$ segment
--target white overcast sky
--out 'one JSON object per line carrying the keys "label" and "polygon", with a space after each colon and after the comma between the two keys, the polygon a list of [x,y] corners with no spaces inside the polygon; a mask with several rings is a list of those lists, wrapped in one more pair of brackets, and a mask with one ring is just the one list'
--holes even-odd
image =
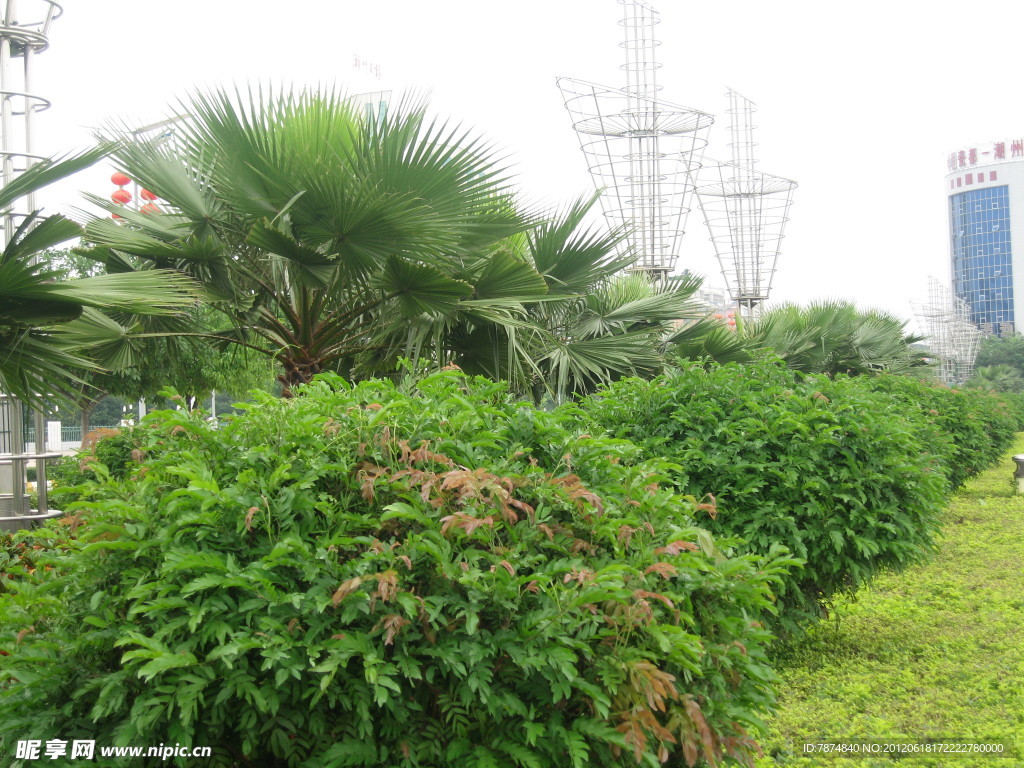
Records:
{"label": "white overcast sky", "polygon": [[[929,0],[864,0],[854,3],[813,0],[650,0],[662,17],[657,29],[664,99],[718,115],[707,155],[726,158],[726,87],[732,87],[757,103],[759,169],[798,181],[772,299],[798,301],[838,297],[912,318],[911,300],[926,299],[928,274],[946,277],[948,254],[944,181],[948,152],[984,142],[1024,137],[1020,73],[1024,4],[1015,0],[977,0],[968,4]],[[175,0],[164,2],[61,0],[66,10],[51,31],[51,48],[36,61],[35,88],[55,104],[38,118],[38,148],[51,155],[87,145],[93,128],[118,117],[143,125],[173,113],[173,100],[200,86],[273,80],[297,84],[337,83],[354,92],[379,88],[429,93],[432,112],[457,120],[487,137],[511,160],[524,198],[557,206],[591,190],[591,181],[554,78],[567,75],[608,85],[622,86],[621,7],[615,0],[422,0]],[[679,265],[707,275],[709,284],[724,285],[697,209],[688,224]],[[113,191],[106,168],[89,172],[44,200],[51,211],[77,207],[76,188],[106,194]],[[380,79],[354,68],[355,57],[380,67]],[[20,0],[25,16],[34,0]]]}

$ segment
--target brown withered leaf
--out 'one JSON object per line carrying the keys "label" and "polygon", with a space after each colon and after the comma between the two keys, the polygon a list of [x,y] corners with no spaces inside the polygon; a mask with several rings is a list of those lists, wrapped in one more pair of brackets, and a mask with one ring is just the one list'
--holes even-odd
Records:
{"label": "brown withered leaf", "polygon": [[389,602],[395,598],[397,592],[398,572],[392,569],[388,569],[382,573],[377,575],[377,589],[375,594],[381,598],[384,602]]}
{"label": "brown withered leaf", "polygon": [[410,623],[409,619],[397,614],[391,614],[383,617],[378,624],[378,628],[383,628],[385,631],[384,645],[393,645],[394,638],[401,628]]}
{"label": "brown withered leaf", "polygon": [[26,636],[35,632],[35,627],[36,626],[32,625],[19,631],[16,636],[16,644],[20,644]]}
{"label": "brown withered leaf", "polygon": [[332,603],[336,608],[343,599],[356,590],[363,582],[362,577],[354,577],[343,582],[332,596]]}
{"label": "brown withered leaf", "polygon": [[570,546],[570,551],[575,554],[585,550],[589,554],[596,552],[596,546],[591,542],[579,538],[575,538],[573,542]]}
{"label": "brown withered leaf", "polygon": [[252,522],[254,515],[260,510],[255,506],[251,506],[248,510],[245,519],[245,527],[247,532],[252,532]]}
{"label": "brown withered leaf", "polygon": [[377,479],[389,473],[389,468],[383,467],[367,462],[363,462],[357,472],[356,477],[360,484],[360,490],[362,498],[370,503],[375,500],[375,483]]}
{"label": "brown withered leaf", "polygon": [[686,694],[683,698],[686,712],[692,723],[695,727],[699,735],[701,744],[703,747],[705,756],[710,762],[714,760],[716,741],[715,737],[710,728],[699,705],[691,694]]}
{"label": "brown withered leaf", "polygon": [[667,700],[674,700],[679,698],[679,694],[675,686],[675,677],[659,668],[649,661],[645,660],[639,660],[629,663],[628,668],[630,686],[633,690],[643,695],[650,710],[663,712],[667,710]]}
{"label": "brown withered leaf", "polygon": [[569,583],[573,581],[580,585],[594,581],[594,571],[587,569],[582,569],[578,570],[574,568],[574,569],[565,575],[563,579],[563,583]]}
{"label": "brown withered leaf", "polygon": [[644,573],[646,574],[655,573],[661,576],[668,578],[675,575],[678,571],[677,567],[667,562],[658,562],[645,569]]}
{"label": "brown withered leaf", "polygon": [[699,551],[699,546],[695,543],[683,541],[670,542],[667,546],[654,549],[654,554],[661,554],[676,555],[684,551]]}
{"label": "brown withered leaf", "polygon": [[674,609],[673,603],[664,595],[644,590],[634,590],[634,596],[643,599],[649,598],[657,600],[663,603],[670,609]]}
{"label": "brown withered leaf", "polygon": [[696,505],[696,510],[702,511],[706,511],[712,520],[716,519],[718,514],[717,502],[715,496],[709,493],[703,499],[710,499],[710,502],[705,502],[702,498],[702,502]]}
{"label": "brown withered leaf", "polygon": [[441,531],[442,536],[452,528],[463,530],[467,535],[471,535],[478,528],[482,526],[493,526],[495,521],[491,515],[484,518],[478,518],[466,513],[456,513],[442,518],[441,519],[442,524]]}
{"label": "brown withered leaf", "polygon": [[406,555],[400,555],[398,559],[404,562],[408,570],[412,570],[413,566],[412,567],[412,562],[410,557]]}

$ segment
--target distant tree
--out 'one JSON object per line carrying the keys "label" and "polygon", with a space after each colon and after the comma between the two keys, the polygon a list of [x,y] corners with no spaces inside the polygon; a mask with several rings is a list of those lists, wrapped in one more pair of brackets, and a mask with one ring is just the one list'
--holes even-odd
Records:
{"label": "distant tree", "polygon": [[982,339],[976,360],[976,366],[981,367],[1007,365],[1016,369],[1020,376],[1024,376],[1024,336],[1018,333],[1002,337],[988,336]]}

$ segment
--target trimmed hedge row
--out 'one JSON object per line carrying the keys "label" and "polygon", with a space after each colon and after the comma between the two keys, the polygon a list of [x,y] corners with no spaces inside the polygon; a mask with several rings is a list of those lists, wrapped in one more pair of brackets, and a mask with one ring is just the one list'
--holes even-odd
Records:
{"label": "trimmed hedge row", "polygon": [[327,376],[290,401],[265,397],[219,430],[181,411],[154,413],[136,434],[146,455],[123,480],[101,470],[73,535],[54,529],[20,538],[63,551],[48,560],[32,548],[32,568],[9,561],[11,574],[0,585],[0,678],[0,753],[12,753],[18,739],[93,739],[99,744],[212,745],[211,766],[562,766],[719,763],[726,755],[744,761],[757,750],[753,734],[774,699],[774,676],[764,653],[771,636],[756,619],[773,609],[773,587],[795,563],[780,546],[759,555],[737,554],[728,538],[715,539],[694,521],[695,503],[664,488],[665,463],[641,461],[636,445],[599,437],[573,436],[560,417],[510,400],[503,386],[445,371],[404,390],[386,381],[351,386]]}
{"label": "trimmed hedge row", "polygon": [[791,632],[822,613],[829,598],[838,591],[856,588],[881,569],[899,569],[929,556],[948,490],[989,464],[1005,450],[1015,429],[1005,404],[983,393],[958,392],[906,377],[829,377],[797,374],[778,361],[743,365],[693,365],[650,381],[626,380],[613,385],[571,409],[583,428],[634,441],[645,449],[644,456],[665,456],[675,463],[671,480],[678,491],[704,500],[708,517],[703,523],[718,535],[741,538],[753,553],[781,543],[807,562],[804,568],[792,573],[780,598],[780,629]]}
{"label": "trimmed hedge row", "polygon": [[905,378],[830,378],[798,375],[776,363],[685,368],[652,381],[625,380],[576,405],[546,413],[510,399],[504,387],[447,370],[410,385],[375,381],[353,386],[326,376],[289,401],[265,396],[221,429],[180,411],[155,413],[141,427],[97,447],[98,462],[67,464],[71,521],[0,540],[0,754],[24,738],[94,739],[98,744],[185,744],[214,746],[213,766],[461,766],[715,765],[729,758],[750,765],[761,716],[773,708],[775,679],[766,652],[773,631],[798,631],[836,591],[857,587],[882,568],[901,568],[928,555],[947,491],[997,458],[1018,424],[1014,403],[982,393],[960,392]]}
{"label": "trimmed hedge row", "polygon": [[927,426],[917,431],[920,440],[939,454],[948,470],[952,489],[960,488],[965,481],[992,466],[1011,446],[1016,432],[1024,428],[1018,403],[1013,403],[1014,396],[1003,395],[972,389],[954,389],[932,382],[901,376],[884,376],[864,379],[860,383],[893,399],[911,424],[923,419]]}

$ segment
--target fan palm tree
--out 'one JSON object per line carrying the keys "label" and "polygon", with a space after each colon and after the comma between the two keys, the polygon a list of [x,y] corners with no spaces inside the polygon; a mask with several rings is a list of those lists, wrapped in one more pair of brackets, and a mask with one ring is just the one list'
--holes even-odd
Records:
{"label": "fan palm tree", "polygon": [[376,372],[399,355],[421,355],[443,365],[445,329],[458,317],[475,315],[490,322],[514,322],[522,298],[540,297],[547,287],[528,265],[506,254],[484,259],[502,241],[532,223],[516,211],[506,176],[485,146],[459,130],[426,119],[422,106],[404,103],[379,122],[366,119],[340,93],[278,93],[262,91],[247,94],[218,92],[193,96],[183,108],[191,116],[176,125],[173,141],[132,142],[125,130],[114,156],[127,175],[161,198],[159,214],[118,210],[126,223],[96,217],[85,228],[94,255],[115,271],[139,262],[179,270],[201,281],[210,302],[230,320],[230,327],[209,336],[245,345],[277,360],[286,389],[305,382],[320,371],[337,370],[356,375]]}
{"label": "fan palm tree", "polygon": [[852,301],[823,301],[812,303],[806,307],[787,305],[768,311],[750,326],[748,337],[757,346],[773,351],[784,359],[790,368],[809,373],[864,375],[884,372],[901,374],[926,365],[925,353],[911,346],[925,337],[906,334],[906,322],[881,311],[859,311]]}
{"label": "fan palm tree", "polygon": [[1024,380],[1021,376],[1019,370],[1009,365],[1000,365],[980,366],[975,369],[972,378],[965,383],[965,387],[993,392],[1019,392],[1024,390]]}
{"label": "fan palm tree", "polygon": [[[134,316],[170,314],[194,302],[196,296],[189,278],[164,272],[131,270],[73,280],[63,280],[60,270],[50,268],[41,253],[81,234],[80,226],[59,214],[43,217],[37,210],[23,219],[0,254],[0,390],[33,404],[40,403],[46,394],[65,390],[69,381],[77,379],[76,370],[96,369],[112,355],[123,357],[130,331],[103,312],[125,312]],[[7,209],[19,198],[93,164],[107,153],[109,148],[103,147],[63,159],[38,163],[0,190],[0,209]]]}
{"label": "fan palm tree", "polygon": [[863,375],[885,372],[903,374],[927,365],[924,352],[912,346],[924,338],[905,333],[906,322],[887,313],[876,311],[859,311],[852,301],[821,301],[804,307],[788,304],[769,310],[756,320],[744,322],[733,332],[720,325],[716,330],[698,325],[673,337],[675,355],[690,359],[706,358],[720,363],[749,361],[761,355],[774,354],[784,359],[790,368],[808,373]]}
{"label": "fan palm tree", "polygon": [[589,393],[599,385],[627,375],[651,376],[663,368],[665,342],[679,321],[705,314],[692,299],[701,279],[687,276],[664,282],[653,282],[644,274],[623,272],[635,259],[615,255],[624,234],[584,224],[598,197],[578,200],[559,215],[503,243],[514,260],[528,265],[542,278],[546,291],[540,300],[524,301],[525,321],[518,323],[469,323],[451,332],[451,345],[460,365],[468,370],[511,380],[519,391],[529,391],[538,402],[546,393],[559,402],[569,396]]}

